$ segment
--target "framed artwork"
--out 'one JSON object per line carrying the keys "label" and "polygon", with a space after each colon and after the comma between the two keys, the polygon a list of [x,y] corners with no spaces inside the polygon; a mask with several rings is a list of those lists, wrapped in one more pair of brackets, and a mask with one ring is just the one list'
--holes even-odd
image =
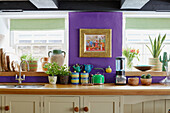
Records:
{"label": "framed artwork", "polygon": [[112,29],[80,29],[80,46],[79,50],[80,48],[79,55],[81,57],[112,57]]}

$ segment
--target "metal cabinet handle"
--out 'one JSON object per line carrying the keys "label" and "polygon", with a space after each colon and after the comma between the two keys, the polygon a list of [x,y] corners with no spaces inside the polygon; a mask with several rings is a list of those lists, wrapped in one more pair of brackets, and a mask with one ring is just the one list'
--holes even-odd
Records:
{"label": "metal cabinet handle", "polygon": [[87,112],[88,112],[89,108],[88,110],[88,107],[84,107],[84,111]]}
{"label": "metal cabinet handle", "polygon": [[9,106],[5,106],[5,111],[9,111]]}
{"label": "metal cabinet handle", "polygon": [[75,107],[74,110],[75,112],[79,112],[79,108],[77,107]]}

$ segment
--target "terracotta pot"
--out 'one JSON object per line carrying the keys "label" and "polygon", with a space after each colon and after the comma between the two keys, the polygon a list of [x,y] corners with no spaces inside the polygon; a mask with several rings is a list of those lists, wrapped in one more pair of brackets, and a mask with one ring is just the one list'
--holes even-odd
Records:
{"label": "terracotta pot", "polygon": [[60,76],[60,83],[63,84],[68,84],[69,78],[69,76]]}
{"label": "terracotta pot", "polygon": [[48,79],[50,84],[55,85],[57,81],[57,76],[48,76]]}
{"label": "terracotta pot", "polygon": [[42,63],[41,67],[42,65],[42,70],[45,71],[47,71],[47,68],[44,68],[45,64],[50,63],[48,61],[48,57],[42,57],[40,60],[41,64]]}
{"label": "terracotta pot", "polygon": [[155,71],[161,71],[162,69],[162,64],[159,60],[159,58],[149,58],[149,65],[154,65],[154,67],[150,70]]}
{"label": "terracotta pot", "polygon": [[37,61],[27,61],[29,64],[29,71],[36,72],[37,71],[37,67],[38,67]]}
{"label": "terracotta pot", "polygon": [[139,78],[128,78],[128,84],[133,86],[137,86],[139,83]]}
{"label": "terracotta pot", "polygon": [[141,79],[141,84],[144,85],[151,85],[152,81],[152,78],[148,79],[145,79],[141,78],[140,81]]}

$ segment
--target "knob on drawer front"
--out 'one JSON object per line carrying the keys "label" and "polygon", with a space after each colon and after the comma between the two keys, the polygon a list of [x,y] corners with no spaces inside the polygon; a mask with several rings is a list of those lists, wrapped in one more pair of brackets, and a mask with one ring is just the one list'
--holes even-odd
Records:
{"label": "knob on drawer front", "polygon": [[75,112],[79,112],[79,108],[77,107],[75,107],[74,110]]}
{"label": "knob on drawer front", "polygon": [[88,110],[88,107],[84,107],[84,111],[87,112],[88,112],[89,108]]}
{"label": "knob on drawer front", "polygon": [[5,111],[9,111],[9,106],[5,106]]}

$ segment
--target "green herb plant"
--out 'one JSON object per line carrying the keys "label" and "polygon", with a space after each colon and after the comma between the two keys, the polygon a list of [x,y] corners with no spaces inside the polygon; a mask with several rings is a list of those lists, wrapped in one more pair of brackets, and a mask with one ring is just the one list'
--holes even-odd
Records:
{"label": "green herb plant", "polygon": [[22,62],[22,60],[26,60],[28,55],[27,54],[23,54],[20,58],[21,60]]}
{"label": "green herb plant", "polygon": [[71,72],[70,70],[69,72],[70,68],[71,67],[68,67],[65,65],[61,66],[60,65],[59,74],[61,76],[69,76]]}
{"label": "green herb plant", "polygon": [[160,33],[157,39],[156,37],[153,41],[149,35],[149,38],[151,46],[151,48],[147,45],[146,45],[149,50],[151,53],[153,57],[154,58],[158,58],[162,50],[165,45],[163,47],[162,45],[166,37],[166,33],[161,39],[161,37]]}
{"label": "green herb plant", "polygon": [[51,75],[52,76],[59,75],[60,71],[60,66],[58,64],[54,62],[55,63],[51,63],[45,64],[44,68],[47,68],[47,71],[44,73]]}
{"label": "green herb plant", "polygon": [[29,61],[38,61],[38,58],[33,57],[31,53],[29,56],[28,54],[26,60]]}

